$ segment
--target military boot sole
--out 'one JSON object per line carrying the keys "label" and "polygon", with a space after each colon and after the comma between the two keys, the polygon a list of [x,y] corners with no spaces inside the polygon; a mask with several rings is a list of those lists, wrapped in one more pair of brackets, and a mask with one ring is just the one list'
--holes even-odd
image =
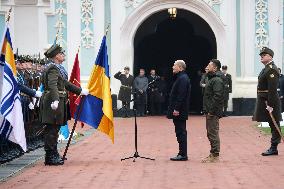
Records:
{"label": "military boot sole", "polygon": [[265,156],[269,156],[278,155],[278,152],[266,153],[268,152],[264,152],[260,155]]}

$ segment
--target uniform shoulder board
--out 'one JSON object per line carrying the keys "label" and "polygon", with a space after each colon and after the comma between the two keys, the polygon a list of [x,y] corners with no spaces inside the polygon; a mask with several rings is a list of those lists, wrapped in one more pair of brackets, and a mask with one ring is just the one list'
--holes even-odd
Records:
{"label": "uniform shoulder board", "polygon": [[274,78],[274,74],[270,74],[270,77],[273,78]]}

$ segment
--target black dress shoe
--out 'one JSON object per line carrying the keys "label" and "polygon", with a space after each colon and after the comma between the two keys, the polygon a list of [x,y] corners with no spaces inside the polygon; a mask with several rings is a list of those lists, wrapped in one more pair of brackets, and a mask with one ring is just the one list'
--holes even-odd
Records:
{"label": "black dress shoe", "polygon": [[188,157],[186,156],[178,155],[175,157],[170,158],[171,161],[187,161],[188,159]]}
{"label": "black dress shoe", "polygon": [[260,155],[265,156],[278,155],[278,150],[276,149],[269,148],[267,151],[262,153],[262,154]]}

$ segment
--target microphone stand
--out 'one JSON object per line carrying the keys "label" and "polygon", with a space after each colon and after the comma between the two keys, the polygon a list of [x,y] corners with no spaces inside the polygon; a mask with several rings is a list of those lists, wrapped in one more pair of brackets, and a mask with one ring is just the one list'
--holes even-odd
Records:
{"label": "microphone stand", "polygon": [[123,161],[129,159],[133,159],[133,162],[135,162],[136,158],[139,158],[151,160],[155,160],[155,159],[147,157],[140,156],[138,152],[137,141],[137,136],[138,132],[137,127],[137,119],[136,112],[135,97],[136,94],[134,92],[134,100],[133,98],[134,102],[134,106],[133,109],[134,113],[134,117],[135,133],[135,150],[134,155],[129,157],[123,158],[120,160]]}

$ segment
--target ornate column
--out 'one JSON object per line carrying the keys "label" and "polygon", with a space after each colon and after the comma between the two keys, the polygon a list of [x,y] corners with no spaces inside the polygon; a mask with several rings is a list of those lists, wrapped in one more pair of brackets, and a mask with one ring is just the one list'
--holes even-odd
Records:
{"label": "ornate column", "polygon": [[261,48],[265,46],[269,46],[269,36],[268,12],[268,0],[255,0],[255,46],[255,61],[254,72],[256,76],[260,71],[262,68],[261,64],[259,62],[259,52]]}
{"label": "ornate column", "polygon": [[92,67],[95,60],[95,54],[94,45],[95,47],[94,38],[94,11],[93,13],[94,7],[94,1],[92,0],[81,0],[81,51],[80,53],[81,57],[81,61],[84,65],[84,69],[81,69],[81,74],[86,76],[90,74],[90,71]]}

